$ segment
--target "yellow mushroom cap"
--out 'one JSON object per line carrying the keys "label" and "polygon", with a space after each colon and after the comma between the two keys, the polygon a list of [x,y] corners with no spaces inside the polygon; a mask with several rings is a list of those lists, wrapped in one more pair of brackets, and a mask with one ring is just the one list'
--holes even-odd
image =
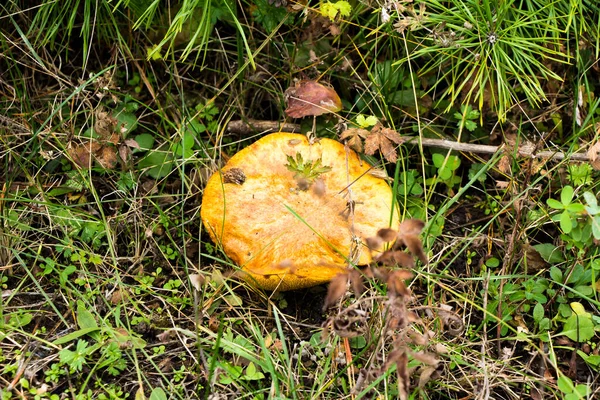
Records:
{"label": "yellow mushroom cap", "polygon": [[[204,225],[212,240],[221,245],[226,255],[240,267],[246,280],[266,290],[288,290],[308,287],[327,282],[347,267],[350,259],[357,265],[367,264],[373,259],[365,244],[365,238],[376,236],[378,229],[390,227],[396,230],[399,224],[398,211],[392,211],[392,191],[386,181],[369,173],[371,167],[354,152],[335,140],[324,138],[311,145],[303,134],[273,133],[262,138],[234,155],[222,169],[211,176],[204,191],[201,214]],[[305,165],[317,162],[331,169],[311,181],[289,169],[289,157],[297,160],[300,153]],[[353,214],[349,209],[350,200],[354,201]]]}

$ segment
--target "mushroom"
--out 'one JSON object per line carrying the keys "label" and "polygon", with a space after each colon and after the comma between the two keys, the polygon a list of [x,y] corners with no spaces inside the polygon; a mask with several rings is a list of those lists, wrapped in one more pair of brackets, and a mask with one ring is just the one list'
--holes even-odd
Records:
{"label": "mushroom", "polygon": [[[205,227],[213,241],[221,246],[225,254],[240,267],[240,277],[266,290],[289,290],[313,286],[327,282],[350,265],[366,265],[372,261],[372,253],[366,245],[366,239],[375,236],[380,228],[398,229],[399,223],[398,210],[393,208],[393,192],[385,180],[370,174],[371,166],[360,160],[355,152],[337,141],[325,138],[312,145],[304,135],[279,132],[267,135],[234,155],[223,168],[212,175],[204,190],[201,215]],[[375,254],[382,249],[373,249]]]}

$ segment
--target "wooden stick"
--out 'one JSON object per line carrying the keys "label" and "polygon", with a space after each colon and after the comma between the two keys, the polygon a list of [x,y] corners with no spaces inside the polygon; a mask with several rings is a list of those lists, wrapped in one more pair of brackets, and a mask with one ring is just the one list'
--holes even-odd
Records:
{"label": "wooden stick", "polygon": [[[301,132],[300,125],[291,123],[282,123],[275,121],[251,120],[244,121],[238,120],[230,122],[227,127],[228,132],[243,134],[250,134],[258,131],[265,132]],[[464,152],[491,154],[504,149],[505,145],[498,146],[464,143],[456,142],[444,139],[425,138],[421,138],[421,144],[426,147],[432,147]],[[569,155],[559,151],[544,151],[533,153],[533,146],[528,146],[524,145],[517,149],[517,154],[522,157],[531,158],[543,158],[557,160],[567,159],[573,161],[592,161],[586,153],[574,153]],[[403,143],[408,144],[417,144],[419,137],[403,137]]]}

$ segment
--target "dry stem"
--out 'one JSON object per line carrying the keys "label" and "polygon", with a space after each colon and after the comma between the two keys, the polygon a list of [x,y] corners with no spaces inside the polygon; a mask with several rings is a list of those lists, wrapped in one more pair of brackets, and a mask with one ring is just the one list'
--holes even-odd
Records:
{"label": "dry stem", "polygon": [[[276,121],[250,120],[244,121],[236,120],[230,122],[227,127],[228,132],[243,134],[248,134],[259,131],[262,132],[275,132],[279,131],[290,132],[300,132],[300,125],[291,123],[281,123]],[[489,154],[493,154],[500,150],[504,149],[505,145],[498,146],[463,143],[443,139],[425,138],[420,138],[421,144],[426,147],[433,147],[465,152]],[[571,161],[591,161],[588,155],[584,153],[574,153],[570,155],[557,151],[545,151],[537,152],[528,146],[523,146],[517,149],[517,155],[521,157],[530,158],[538,158],[558,160],[567,159]],[[417,137],[403,137],[403,143],[415,143],[420,139]]]}

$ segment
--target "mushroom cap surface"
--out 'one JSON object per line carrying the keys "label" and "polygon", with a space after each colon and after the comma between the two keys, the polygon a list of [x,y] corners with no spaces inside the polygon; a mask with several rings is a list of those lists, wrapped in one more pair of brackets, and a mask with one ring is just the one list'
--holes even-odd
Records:
{"label": "mushroom cap surface", "polygon": [[[221,170],[211,176],[204,190],[201,215],[205,227],[214,242],[221,245],[226,255],[241,268],[241,277],[266,290],[290,290],[313,286],[327,282],[347,267],[351,259],[355,265],[365,265],[373,260],[365,244],[365,238],[376,236],[378,229],[390,227],[396,230],[399,224],[398,211],[392,211],[392,191],[386,181],[368,173],[371,167],[354,152],[335,140],[324,139],[310,145],[305,135],[286,133],[273,133],[262,138],[234,155]],[[289,168],[290,158],[297,159],[299,153],[305,165],[320,161],[321,165],[331,168],[314,179],[307,179]],[[350,212],[352,199],[354,211]]]}

